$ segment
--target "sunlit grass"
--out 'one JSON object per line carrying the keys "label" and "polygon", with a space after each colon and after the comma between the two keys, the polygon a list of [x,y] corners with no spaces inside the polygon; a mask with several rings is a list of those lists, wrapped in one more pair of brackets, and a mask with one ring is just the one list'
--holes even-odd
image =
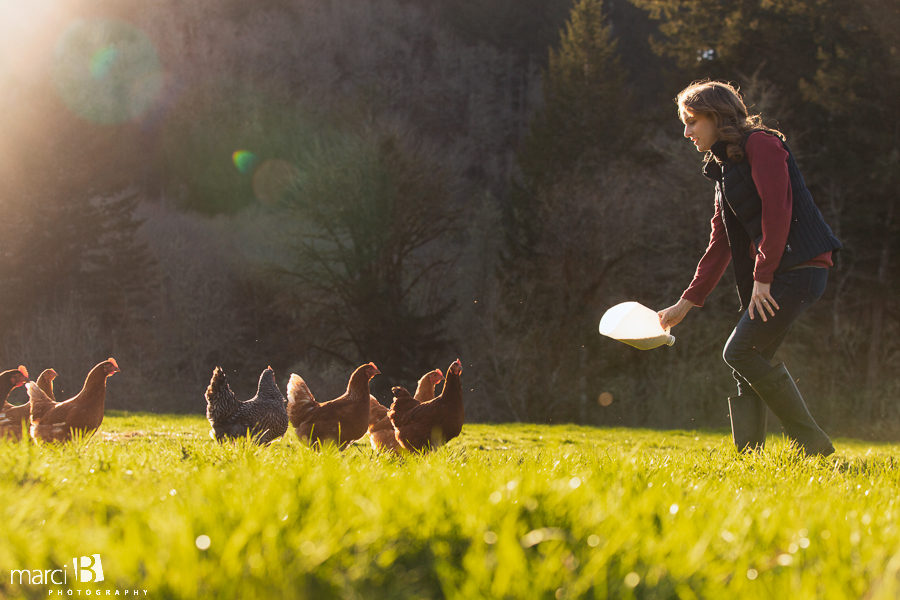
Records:
{"label": "sunlit grass", "polygon": [[265,449],[244,442],[220,445],[209,439],[207,422],[199,416],[108,415],[97,437],[65,446],[0,442],[0,597],[45,598],[59,586],[10,584],[10,569],[59,569],[77,556],[100,553],[106,581],[80,587],[95,590],[146,590],[151,598],[895,598],[900,592],[900,536],[897,499],[900,483],[893,456],[898,447],[837,440],[838,454],[828,459],[800,459],[775,436],[762,456],[737,456],[724,433],[598,429],[578,426],[466,425],[462,436],[432,455],[399,458],[375,454],[365,445],[316,453],[301,445],[292,433]]}

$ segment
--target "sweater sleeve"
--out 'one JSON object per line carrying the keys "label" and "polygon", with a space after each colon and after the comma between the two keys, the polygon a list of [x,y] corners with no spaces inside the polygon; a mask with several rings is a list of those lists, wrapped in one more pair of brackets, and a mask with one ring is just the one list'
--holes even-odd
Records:
{"label": "sweater sleeve", "polygon": [[781,142],[776,136],[763,132],[755,132],[749,136],[745,146],[746,158],[751,167],[752,177],[761,200],[762,236],[755,259],[754,279],[763,283],[771,283],[781,260],[787,241],[792,213],[792,194],[787,163],[788,155]]}
{"label": "sweater sleeve", "polygon": [[720,280],[731,259],[731,253],[724,227],[720,208],[717,203],[715,212],[711,220],[711,229],[708,247],[698,263],[694,277],[690,285],[681,296],[697,306],[702,306],[706,298]]}

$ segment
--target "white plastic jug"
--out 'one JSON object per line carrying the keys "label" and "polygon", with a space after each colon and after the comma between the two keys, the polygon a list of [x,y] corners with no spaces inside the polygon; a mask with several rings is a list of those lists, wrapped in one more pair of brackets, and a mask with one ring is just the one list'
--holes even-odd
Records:
{"label": "white plastic jug", "polygon": [[643,350],[655,348],[664,344],[671,346],[675,341],[675,337],[669,334],[669,329],[662,329],[657,312],[637,302],[629,301],[614,306],[606,311],[599,324],[599,330],[601,334]]}

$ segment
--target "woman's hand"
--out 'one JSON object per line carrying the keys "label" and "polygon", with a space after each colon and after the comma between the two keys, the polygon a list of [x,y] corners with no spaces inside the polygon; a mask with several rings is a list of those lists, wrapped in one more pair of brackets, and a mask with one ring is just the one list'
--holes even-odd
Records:
{"label": "woman's hand", "polygon": [[774,316],[775,312],[779,307],[777,303],[770,293],[771,283],[764,283],[754,280],[753,288],[748,310],[750,319],[754,319],[755,313],[759,314],[765,323],[767,320],[767,315]]}
{"label": "woman's hand", "polygon": [[663,329],[668,329],[676,325],[681,322],[691,308],[695,306],[692,302],[681,298],[676,304],[657,312]]}

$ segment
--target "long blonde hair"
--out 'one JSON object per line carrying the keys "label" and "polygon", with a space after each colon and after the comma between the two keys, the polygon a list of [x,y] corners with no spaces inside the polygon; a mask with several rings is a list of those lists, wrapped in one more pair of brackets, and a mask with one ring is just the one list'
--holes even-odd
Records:
{"label": "long blonde hair", "polygon": [[[744,159],[743,143],[746,132],[753,130],[762,130],[775,135],[784,140],[785,136],[779,131],[765,125],[760,114],[750,115],[746,105],[738,89],[729,83],[709,80],[694,81],[679,93],[676,99],[680,118],[684,118],[684,111],[688,110],[693,114],[704,114],[712,117],[716,125],[719,140],[726,142],[727,156],[732,160],[738,162]],[[711,153],[707,153],[707,160],[712,158]]]}

